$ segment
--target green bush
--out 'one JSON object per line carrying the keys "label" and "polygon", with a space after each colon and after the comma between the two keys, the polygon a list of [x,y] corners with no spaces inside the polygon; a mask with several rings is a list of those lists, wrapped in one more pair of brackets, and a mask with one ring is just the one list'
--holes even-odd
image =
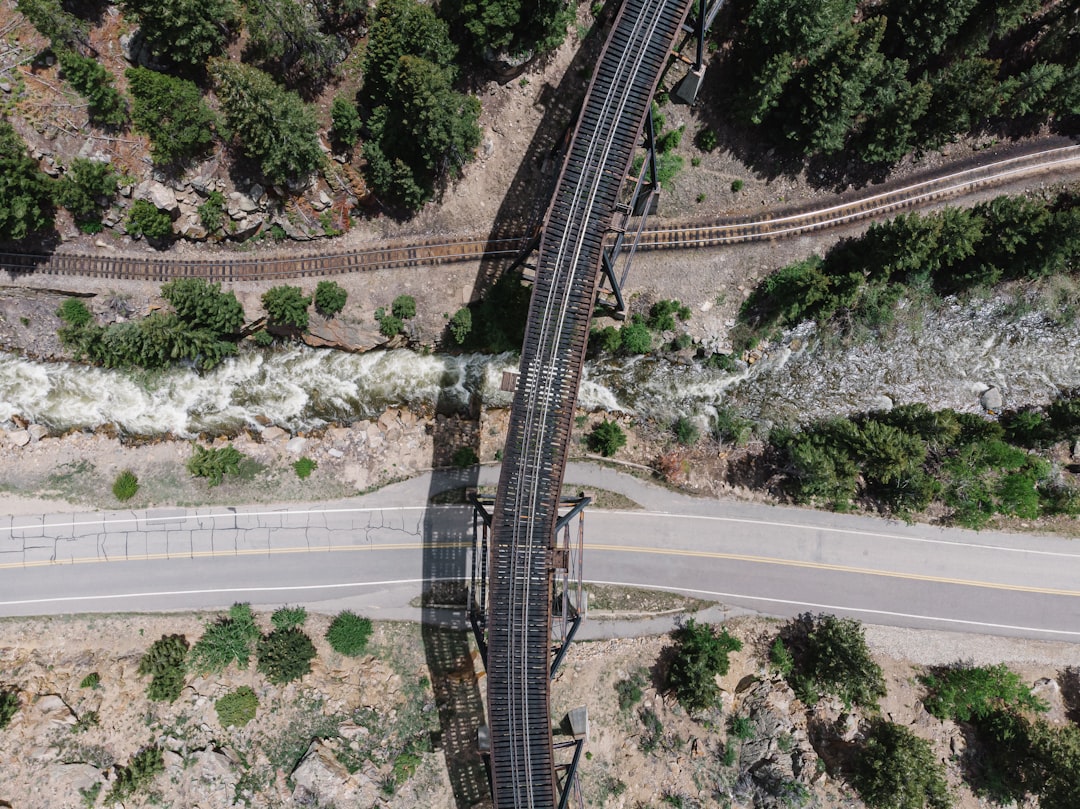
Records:
{"label": "green bush", "polygon": [[951,805],[943,765],[934,754],[928,742],[916,736],[904,727],[891,722],[876,721],[858,752],[851,780],[863,801],[872,809],[922,809],[927,806],[933,809],[946,809]]}
{"label": "green bush", "polygon": [[709,707],[716,702],[719,692],[715,677],[727,674],[729,667],[729,653],[742,649],[742,643],[724,628],[717,634],[709,624],[698,624],[692,617],[685,625],[674,633],[676,645],[669,673],[669,684],[681,704],[689,711],[698,711]]}
{"label": "green bush", "polygon": [[117,477],[113,483],[112,490],[115,497],[122,502],[129,500],[138,492],[139,486],[138,480],[135,474],[129,470],[123,470]]}
{"label": "green bush", "polygon": [[1003,664],[976,667],[959,665],[920,676],[919,680],[928,690],[923,702],[927,711],[940,719],[968,722],[974,718],[983,719],[994,711],[1011,710],[1045,711],[1049,707],[1032,694],[1020,677]]}
{"label": "green bush", "polygon": [[39,32],[48,39],[54,51],[78,45],[89,46],[86,23],[64,9],[59,0],[17,0],[16,7]]}
{"label": "green bush", "polygon": [[221,58],[211,60],[209,67],[220,103],[226,129],[238,142],[243,153],[258,164],[270,184],[283,185],[292,180],[304,180],[322,165],[324,160],[317,134],[318,125],[313,111],[294,93],[281,88],[269,75],[251,66]]}
{"label": "green bush", "polygon": [[257,346],[264,348],[269,347],[274,344],[275,340],[274,336],[264,329],[261,329],[255,333],[252,338]]}
{"label": "green bush", "polygon": [[590,449],[600,453],[605,457],[610,457],[626,444],[626,438],[625,434],[618,424],[605,419],[604,421],[596,425],[587,437],[587,444]]}
{"label": "green bush", "polygon": [[60,49],[56,54],[65,78],[77,92],[87,100],[91,121],[112,126],[121,126],[127,121],[127,109],[123,98],[113,85],[113,79],[104,66],[92,58],[82,56],[70,50]]}
{"label": "green bush", "polygon": [[304,296],[302,291],[299,287],[287,285],[280,285],[272,288],[262,295],[263,306],[268,314],[271,324],[293,328],[302,331],[306,330],[309,322],[309,315],[308,308],[312,301],[310,297]]}
{"label": "green bush", "polygon": [[333,139],[338,146],[347,149],[353,147],[359,139],[362,131],[363,123],[355,104],[344,96],[339,95],[334,98],[331,109],[332,126],[331,130]]}
{"label": "green bush", "polygon": [[471,310],[467,307],[461,307],[450,319],[448,326],[452,339],[459,345],[464,344],[472,329],[473,323]]}
{"label": "green bush", "polygon": [[20,707],[20,703],[17,691],[6,689],[0,689],[0,730],[4,729],[18,711]]}
{"label": "green bush", "polygon": [[347,291],[333,281],[320,281],[317,285],[314,297],[315,309],[325,317],[331,317],[341,312],[347,302]]}
{"label": "green bush", "polygon": [[80,688],[88,688],[96,690],[100,687],[100,675],[96,672],[91,672],[83,678],[83,679],[80,683]]}
{"label": "green bush", "polygon": [[106,803],[110,805],[117,802],[126,801],[143,789],[148,786],[155,776],[164,771],[164,761],[162,752],[156,745],[144,749],[135,755],[127,765],[117,767],[115,771],[115,780],[105,799]]}
{"label": "green bush", "polygon": [[738,193],[743,189],[744,185],[744,181],[740,179],[737,179],[731,182],[731,191],[734,193]]}
{"label": "green bush", "polygon": [[221,727],[243,727],[255,717],[258,705],[258,698],[252,689],[248,686],[240,686],[240,687],[216,700],[215,707]]}
{"label": "green bush", "polygon": [[206,448],[196,444],[192,444],[193,452],[187,463],[187,468],[192,476],[207,478],[211,487],[219,485],[225,474],[239,474],[240,464],[244,456],[230,444],[220,448]]}
{"label": "green bush", "polygon": [[816,703],[822,694],[835,694],[848,706],[856,705],[867,708],[876,706],[878,699],[885,694],[885,685],[881,668],[874,661],[867,646],[861,623],[852,619],[844,619],[825,614],[813,615],[804,613],[781,629],[780,639],[795,661],[793,673],[789,679],[797,695],[807,704]]}
{"label": "green bush", "polygon": [[292,627],[301,627],[305,624],[307,617],[307,612],[305,607],[301,606],[291,607],[285,606],[274,611],[271,617],[271,623],[277,629],[284,629]]}
{"label": "green bush", "polygon": [[451,459],[452,464],[458,468],[465,469],[475,465],[480,461],[474,449],[469,446],[462,446],[455,451]]}
{"label": "green bush", "polygon": [[643,699],[643,687],[645,683],[644,675],[639,671],[627,679],[623,679],[616,682],[615,688],[618,698],[618,702],[620,710],[627,711]]}
{"label": "green bush", "polygon": [[699,436],[699,430],[691,419],[684,417],[680,417],[672,427],[679,445],[690,446],[698,442]]}
{"label": "green bush", "polygon": [[383,308],[379,307],[375,313],[375,318],[379,325],[379,330],[382,335],[389,338],[401,333],[404,328],[404,321],[392,314],[387,314]]}
{"label": "green bush", "polygon": [[218,335],[227,336],[239,332],[245,321],[244,311],[233,291],[221,292],[221,283],[211,283],[202,278],[172,280],[161,287],[161,294],[172,306],[179,318],[193,329],[207,329]]}
{"label": "green bush", "polygon": [[792,655],[787,649],[780,637],[777,637],[770,648],[770,662],[773,668],[782,676],[786,678],[791,674],[794,668],[794,661]]}
{"label": "green bush", "polygon": [[228,616],[222,616],[214,621],[205,624],[203,634],[192,648],[189,657],[189,669],[200,674],[221,672],[235,661],[240,669],[246,668],[252,652],[252,646],[259,636],[259,630],[255,623],[250,606],[245,603],[237,603],[231,607]]}
{"label": "green bush", "polygon": [[301,480],[306,479],[310,476],[313,470],[317,468],[318,464],[313,460],[305,456],[293,463],[293,468],[296,474]]}
{"label": "green bush", "polygon": [[110,201],[118,191],[118,177],[108,164],[76,157],[67,171],[56,186],[56,201],[69,211],[78,223],[100,223],[101,209],[98,202],[100,197]]}
{"label": "green bush", "polygon": [[140,661],[137,673],[141,676],[151,676],[151,682],[148,688],[148,695],[151,700],[174,702],[180,695],[184,685],[185,662],[187,657],[189,646],[185,636],[177,634],[162,637],[153,643]]}
{"label": "green bush", "polygon": [[257,645],[258,668],[273,684],[283,684],[296,680],[309,673],[311,669],[310,662],[316,655],[316,650],[309,636],[296,626],[284,629],[276,629],[260,638]]}
{"label": "green bush", "polygon": [[735,738],[744,741],[751,739],[755,733],[755,727],[753,722],[749,717],[741,716],[732,716],[729,720],[729,734]]}
{"label": "green bush", "polygon": [[372,631],[372,625],[369,619],[360,617],[347,610],[335,617],[327,631],[326,637],[332,648],[339,653],[351,657],[355,657],[364,653]]}
{"label": "green bush", "polygon": [[620,331],[621,351],[628,354],[646,354],[652,349],[652,336],[646,324],[636,320],[621,327]]}
{"label": "green bush", "polygon": [[66,298],[55,314],[70,326],[81,327],[93,321],[93,315],[82,301],[76,298]]}
{"label": "green bush", "polygon": [[210,192],[206,201],[198,206],[197,210],[202,226],[210,233],[214,233],[222,229],[225,219],[226,206],[224,194],[215,190]]}
{"label": "green bush", "polygon": [[411,295],[398,295],[391,304],[391,312],[394,317],[404,320],[413,318],[416,314],[416,301]]}
{"label": "green bush", "polygon": [[130,207],[126,228],[129,235],[136,237],[141,235],[152,241],[164,241],[174,236],[171,216],[167,212],[160,210],[150,202],[143,200],[135,200]]}
{"label": "green bush", "polygon": [[157,166],[179,164],[206,153],[212,146],[217,117],[207,105],[199,88],[193,82],[141,67],[127,69],[128,89],[133,99],[132,118],[135,127],[150,138],[152,162]]}
{"label": "green bush", "polygon": [[51,179],[41,171],[36,161],[31,158],[27,152],[25,143],[6,120],[0,118],[0,242],[21,240],[33,233],[45,230],[53,225],[54,214],[52,197],[55,186]]}
{"label": "green bush", "polygon": [[125,12],[137,18],[142,35],[154,56],[164,62],[195,71],[202,69],[208,58],[223,51],[229,31],[237,25],[238,9],[233,0],[122,0],[121,4]]}
{"label": "green bush", "polygon": [[700,150],[707,152],[711,152],[718,146],[719,138],[715,130],[710,127],[703,127],[698,132],[694,141]]}

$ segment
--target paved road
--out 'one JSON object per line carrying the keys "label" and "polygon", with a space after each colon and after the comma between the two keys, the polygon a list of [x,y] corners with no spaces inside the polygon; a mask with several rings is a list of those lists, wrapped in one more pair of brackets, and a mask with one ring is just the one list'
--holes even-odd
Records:
{"label": "paved road", "polygon": [[[1080,546],[1063,539],[909,526],[869,518],[685,497],[600,466],[571,464],[566,489],[587,485],[621,492],[645,507],[643,511],[588,511],[586,518],[585,577],[590,581],[663,587],[722,602],[729,610],[752,610],[785,617],[806,610],[839,612],[871,622],[1080,642]],[[385,618],[415,618],[422,581],[445,573],[431,558],[462,559],[471,518],[467,509],[451,506],[424,508],[432,480],[424,476],[348,502],[310,506],[184,509],[6,518],[0,525],[0,615],[207,608],[244,600],[260,605],[303,603],[322,610],[349,606]],[[587,621],[591,636],[614,632],[614,627]],[[479,483],[495,483],[498,469],[484,468]]]}

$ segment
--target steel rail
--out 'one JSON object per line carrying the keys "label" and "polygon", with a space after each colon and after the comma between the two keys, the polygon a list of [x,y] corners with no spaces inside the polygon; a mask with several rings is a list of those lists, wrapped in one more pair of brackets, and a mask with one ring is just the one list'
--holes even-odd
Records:
{"label": "steel rail", "polygon": [[[114,256],[84,253],[51,253],[0,252],[0,269],[19,272],[162,282],[183,277],[201,277],[216,281],[231,282],[313,277],[407,267],[431,266],[514,257],[530,242],[527,236],[492,239],[467,236],[460,238],[399,239],[346,252],[334,243],[324,251],[295,252],[254,257],[223,254],[207,259],[181,259],[169,257]],[[1080,172],[1080,146],[1070,145],[1049,148],[967,167],[913,183],[819,208],[810,207],[763,217],[726,217],[679,221],[643,232],[639,249],[686,249],[763,241],[839,227],[960,196],[984,188],[1053,171],[1063,177],[1068,173]]]}

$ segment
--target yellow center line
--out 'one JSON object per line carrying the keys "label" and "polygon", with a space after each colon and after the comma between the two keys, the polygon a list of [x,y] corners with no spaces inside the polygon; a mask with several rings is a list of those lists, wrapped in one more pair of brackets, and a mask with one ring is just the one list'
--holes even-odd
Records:
{"label": "yellow center line", "polygon": [[[585,543],[585,550],[710,559],[890,578],[1027,593],[1072,597],[1080,597],[1080,591],[1050,588],[903,572],[817,562],[731,553],[593,543]],[[110,557],[80,557],[68,559],[0,563],[0,570],[109,562],[179,560],[185,559],[292,554],[424,550],[427,546],[421,542],[385,543],[369,545],[227,549],[173,553],[133,554]],[[472,548],[471,542],[458,541],[437,544],[438,549],[462,550]]]}
{"label": "yellow center line", "polygon": [[716,552],[669,549],[586,543],[586,550],[636,553],[704,558],[835,572],[892,578],[1002,590],[1074,597],[1080,597],[1080,591],[1049,588],[911,573],[815,562]]}

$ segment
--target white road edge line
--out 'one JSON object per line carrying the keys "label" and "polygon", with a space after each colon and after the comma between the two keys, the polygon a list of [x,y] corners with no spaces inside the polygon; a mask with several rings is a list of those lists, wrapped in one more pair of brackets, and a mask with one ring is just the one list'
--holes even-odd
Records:
{"label": "white road edge line", "polygon": [[721,598],[745,600],[810,608],[836,612],[858,613],[933,622],[946,623],[993,629],[1015,630],[1025,632],[1071,636],[1080,638],[1080,631],[1050,629],[956,619],[847,606],[826,604],[738,594],[649,584],[588,580],[585,584],[593,584],[661,590],[680,593],[691,593]]}

